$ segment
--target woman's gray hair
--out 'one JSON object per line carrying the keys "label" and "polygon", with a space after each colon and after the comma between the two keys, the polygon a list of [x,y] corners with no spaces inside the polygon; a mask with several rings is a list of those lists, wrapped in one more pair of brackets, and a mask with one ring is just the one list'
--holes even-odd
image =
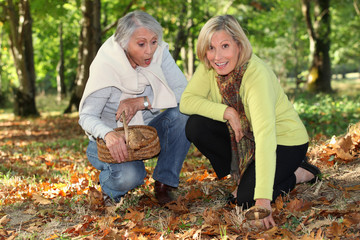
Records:
{"label": "woman's gray hair", "polygon": [[146,12],[138,11],[134,11],[127,14],[123,17],[119,19],[117,27],[115,34],[115,39],[120,45],[123,49],[127,50],[128,45],[130,38],[134,32],[138,28],[143,27],[153,32],[157,35],[158,39],[158,43],[160,44],[162,40],[163,31],[161,26],[157,20]]}

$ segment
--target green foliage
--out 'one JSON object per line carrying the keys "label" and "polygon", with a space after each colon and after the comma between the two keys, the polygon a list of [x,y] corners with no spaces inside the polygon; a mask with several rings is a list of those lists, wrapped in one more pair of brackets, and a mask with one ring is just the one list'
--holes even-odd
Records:
{"label": "green foliage", "polygon": [[[9,92],[2,91],[0,88],[0,108],[4,109],[6,108],[10,108],[11,106],[9,101],[8,100],[10,96]],[[0,112],[3,112],[3,110],[0,110]]]}
{"label": "green foliage", "polygon": [[301,225],[301,219],[299,219],[295,216],[291,214],[287,217],[287,221],[285,223],[282,227],[282,228],[287,229],[291,231],[295,230],[300,223]]}
{"label": "green foliage", "polygon": [[[80,25],[81,13],[77,7],[76,3],[71,0],[68,4],[64,1],[41,0],[31,5],[32,15],[34,21],[33,26],[34,55],[37,79],[37,91],[47,91],[56,89],[56,81],[57,71],[56,67],[60,59],[59,26],[63,24],[63,36],[65,67],[65,85],[70,86],[75,78],[76,72],[78,38],[80,30]],[[46,12],[44,14],[44,6],[47,6]]]}
{"label": "green foliage", "polygon": [[67,106],[69,99],[68,97],[65,98],[60,101],[57,100],[57,96],[54,94],[39,94],[36,99],[36,105],[38,109],[39,112],[47,113],[51,114],[52,113],[58,112],[58,113],[62,112],[65,107]]}
{"label": "green foliage", "polygon": [[[18,85],[16,73],[12,57],[10,52],[10,48],[9,43],[7,40],[7,29],[5,25],[0,21],[0,74],[0,85],[1,87],[0,92],[8,92],[8,91],[11,87],[12,86]],[[3,97],[7,97],[5,96],[2,94]]]}
{"label": "green foliage", "polygon": [[[177,35],[181,26],[186,26],[187,40],[180,46],[187,51],[192,48],[194,55],[196,47],[196,40],[201,28],[207,20],[213,16],[224,14],[232,14],[237,18],[246,32],[253,46],[255,53],[267,61],[281,79],[298,76],[308,68],[309,42],[304,19],[301,12],[301,1],[285,0],[261,0],[257,1],[247,0],[228,0],[224,1],[210,0],[155,0],[134,1],[130,11],[141,10],[146,11],[155,17],[161,24],[164,30],[164,40],[169,43],[171,52],[177,47]],[[44,92],[48,93],[56,91],[56,80],[57,72],[56,67],[59,61],[59,27],[62,22],[65,57],[65,83],[68,89],[73,88],[73,82],[76,76],[78,44],[82,15],[80,7],[81,0],[37,0],[30,2],[33,22],[33,38],[37,93]],[[359,71],[360,54],[359,50],[360,26],[360,17],[355,11],[352,0],[345,0],[341,1],[331,1],[331,40],[332,46],[330,52],[332,60],[333,73],[345,73],[349,71]],[[2,91],[9,93],[9,96],[0,95],[11,98],[11,86],[19,87],[19,85],[10,50],[8,38],[8,23],[1,16],[0,21],[0,39],[1,44],[0,65],[0,78]],[[131,0],[119,1],[101,0],[101,23],[104,27],[114,22],[122,15],[124,10]],[[181,68],[186,68],[186,56],[183,54],[178,62]],[[115,32],[114,27],[101,37],[103,41]],[[0,12],[5,14],[4,9],[0,6]],[[198,63],[195,56],[194,63]]]}
{"label": "green foliage", "polygon": [[331,35],[332,41],[332,53],[331,51],[333,62],[333,72],[342,73],[352,71],[359,71],[360,53],[359,51],[360,47],[360,43],[358,40],[360,37],[360,15],[356,13],[354,6],[353,8],[354,0],[345,0],[341,1],[331,1],[331,10],[332,31]]}
{"label": "green foliage", "polygon": [[311,138],[314,138],[318,133],[327,136],[328,138],[334,135],[341,135],[345,133],[347,128],[350,124],[354,124],[358,122],[360,118],[360,95],[349,96],[338,94],[329,94],[321,93],[313,95],[313,94],[306,92],[300,92],[296,94],[294,105],[295,108],[299,114],[307,129]]}
{"label": "green foliage", "polygon": [[296,76],[308,68],[309,42],[306,29],[306,25],[303,18],[301,10],[301,2],[289,0],[277,1],[262,1],[256,5],[250,5],[254,7],[246,14],[247,18],[245,28],[248,32],[249,39],[253,46],[255,53],[264,59],[265,58],[280,78],[283,79],[288,76]]}

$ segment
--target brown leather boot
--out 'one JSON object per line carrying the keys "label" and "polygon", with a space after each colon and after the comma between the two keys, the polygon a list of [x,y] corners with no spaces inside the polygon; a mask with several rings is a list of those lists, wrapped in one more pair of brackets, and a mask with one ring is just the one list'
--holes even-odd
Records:
{"label": "brown leather boot", "polygon": [[174,198],[171,192],[174,188],[158,181],[155,181],[154,192],[155,190],[155,196],[158,201],[160,205],[164,205],[169,202],[174,201]]}

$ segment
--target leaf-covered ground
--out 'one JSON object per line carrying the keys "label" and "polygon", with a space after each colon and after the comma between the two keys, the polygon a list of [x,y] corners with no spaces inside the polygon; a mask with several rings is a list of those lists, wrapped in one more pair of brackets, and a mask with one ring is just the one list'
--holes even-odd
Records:
{"label": "leaf-covered ground", "polygon": [[157,159],[146,161],[148,175],[144,185],[130,192],[118,206],[105,208],[102,201],[101,190],[97,184],[99,172],[90,166],[85,155],[87,140],[77,123],[77,116],[45,117],[33,119],[18,119],[2,114],[0,120],[0,240],[5,239],[360,239],[360,123],[348,129],[348,133],[322,142],[312,142],[309,152],[310,161],[318,166],[323,172],[323,180],[312,185],[300,184],[287,196],[280,198],[273,204],[274,216],[277,226],[269,230],[257,229],[244,219],[242,209],[226,204],[226,196],[234,189],[230,179],[217,180],[208,162],[195,148],[191,148],[182,170],[179,188],[174,192],[179,200],[160,208],[153,195],[153,180],[151,176]]}

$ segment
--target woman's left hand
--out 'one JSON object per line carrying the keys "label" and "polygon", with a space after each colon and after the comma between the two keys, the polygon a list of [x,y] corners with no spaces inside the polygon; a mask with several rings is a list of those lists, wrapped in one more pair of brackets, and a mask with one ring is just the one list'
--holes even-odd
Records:
{"label": "woman's left hand", "polygon": [[256,199],[256,203],[255,204],[256,206],[260,206],[268,209],[269,211],[270,209],[270,215],[262,220],[265,227],[267,229],[271,228],[276,226],[276,224],[272,216],[272,212],[271,203],[269,199]]}
{"label": "woman's left hand", "polygon": [[241,124],[239,115],[235,109],[236,108],[228,107],[227,107],[224,113],[223,119],[224,117],[224,119],[229,121],[229,123],[233,130],[235,134],[236,143],[237,142],[239,142],[242,138],[244,136]]}
{"label": "woman's left hand", "polygon": [[120,103],[116,113],[116,119],[118,122],[119,118],[121,122],[122,120],[121,116],[122,112],[125,112],[125,117],[128,124],[137,112],[138,111],[144,109],[144,104],[143,106],[144,99],[143,97],[139,97],[137,98],[130,98],[120,101]]}

